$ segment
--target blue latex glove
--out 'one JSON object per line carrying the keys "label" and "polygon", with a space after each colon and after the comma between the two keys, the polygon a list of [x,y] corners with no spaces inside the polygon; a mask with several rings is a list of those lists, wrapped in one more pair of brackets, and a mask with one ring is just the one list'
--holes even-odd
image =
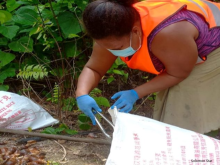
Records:
{"label": "blue latex glove", "polygon": [[115,99],[119,97],[119,99],[111,106],[112,110],[115,106],[119,109],[120,109],[120,112],[125,112],[127,113],[131,111],[135,102],[139,99],[139,97],[136,91],[132,89],[133,90],[129,90],[123,91],[118,92],[111,97],[111,99]]}
{"label": "blue latex glove", "polygon": [[99,112],[103,112],[102,111],[99,107],[94,99],[88,95],[84,95],[80,96],[76,98],[78,107],[81,111],[83,111],[86,116],[90,117],[91,121],[92,119],[92,124],[95,125],[96,125],[95,117],[93,111],[92,113],[92,109],[94,109]]}

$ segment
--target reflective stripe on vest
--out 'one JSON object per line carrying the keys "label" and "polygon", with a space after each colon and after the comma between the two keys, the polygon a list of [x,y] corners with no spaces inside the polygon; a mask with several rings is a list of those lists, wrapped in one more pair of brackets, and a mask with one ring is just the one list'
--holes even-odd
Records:
{"label": "reflective stripe on vest", "polygon": [[208,16],[208,14],[207,13],[202,6],[201,6],[196,2],[193,0],[188,0],[191,2],[195,4],[203,11],[206,16],[207,18]]}
{"label": "reflective stripe on vest", "polygon": [[208,1],[202,0],[202,1],[208,5],[211,10],[215,20],[216,24],[216,26],[220,26],[220,11],[218,7],[212,3]]}

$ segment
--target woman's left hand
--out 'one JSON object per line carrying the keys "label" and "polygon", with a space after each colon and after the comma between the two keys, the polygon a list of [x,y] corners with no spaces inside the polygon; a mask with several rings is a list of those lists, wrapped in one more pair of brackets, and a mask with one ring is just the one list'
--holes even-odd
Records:
{"label": "woman's left hand", "polygon": [[135,102],[139,99],[139,97],[136,91],[132,89],[132,90],[121,91],[114,94],[111,98],[111,99],[115,99],[119,97],[119,99],[111,106],[112,110],[115,106],[119,109],[120,109],[120,112],[125,112],[127,113],[131,111]]}

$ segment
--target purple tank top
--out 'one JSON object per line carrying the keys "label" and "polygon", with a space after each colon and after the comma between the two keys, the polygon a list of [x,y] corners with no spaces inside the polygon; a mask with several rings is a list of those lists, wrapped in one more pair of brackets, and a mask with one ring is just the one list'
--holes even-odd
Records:
{"label": "purple tank top", "polygon": [[220,28],[214,28],[210,30],[207,24],[203,18],[197,14],[193,12],[189,11],[185,9],[183,9],[177,13],[173,16],[158,26],[152,31],[148,38],[148,45],[150,56],[155,67],[157,71],[160,71],[165,68],[161,61],[155,56],[153,54],[151,50],[151,44],[154,37],[158,32],[167,26],[174,23],[185,20],[191,23],[198,29],[199,33],[199,35],[195,42],[196,42],[199,56],[204,57],[217,48],[220,47]]}

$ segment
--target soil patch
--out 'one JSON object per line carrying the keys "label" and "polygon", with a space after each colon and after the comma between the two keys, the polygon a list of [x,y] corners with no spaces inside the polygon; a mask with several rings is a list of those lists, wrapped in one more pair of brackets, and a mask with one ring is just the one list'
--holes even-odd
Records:
{"label": "soil patch", "polygon": [[[45,160],[50,161],[52,165],[64,164],[67,165],[104,165],[109,154],[110,150],[110,145],[102,145],[90,143],[77,142],[61,140],[56,140],[44,139],[46,140],[36,142],[36,143],[31,146],[36,148],[42,152],[42,153],[46,153],[46,155]],[[7,134],[0,134],[1,138],[0,139],[0,148],[12,148],[14,147],[19,148],[23,146],[25,145],[23,144],[18,144],[17,141],[22,138],[26,138],[24,136]],[[97,134],[98,138],[102,137],[103,136]]]}

